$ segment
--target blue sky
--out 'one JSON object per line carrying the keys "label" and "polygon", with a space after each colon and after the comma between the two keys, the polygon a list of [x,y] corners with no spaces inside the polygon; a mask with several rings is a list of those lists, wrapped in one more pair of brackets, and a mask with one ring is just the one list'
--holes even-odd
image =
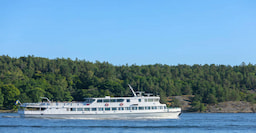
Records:
{"label": "blue sky", "polygon": [[135,64],[140,65],[145,65],[158,63],[170,65],[185,64],[191,65],[196,64],[209,64],[240,65],[242,62],[256,64],[256,1],[252,0],[234,0],[230,1],[218,0],[184,0],[180,1],[168,0],[131,0],[127,1],[117,0],[95,0],[91,1],[81,0],[16,0],[12,1],[0,1],[0,55],[8,55],[12,57],[17,57],[31,55],[53,59],[58,58],[66,58],[86,60],[92,62],[99,61],[101,62],[106,61],[115,65]]}

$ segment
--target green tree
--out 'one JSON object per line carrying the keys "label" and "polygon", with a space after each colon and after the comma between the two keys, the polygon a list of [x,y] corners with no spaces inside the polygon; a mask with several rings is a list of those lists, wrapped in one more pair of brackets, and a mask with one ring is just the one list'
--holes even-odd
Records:
{"label": "green tree", "polygon": [[213,94],[209,94],[208,96],[207,94],[206,101],[208,104],[216,104],[217,103],[217,99]]}
{"label": "green tree", "polygon": [[1,88],[0,91],[0,109],[3,105],[4,101],[4,96],[1,91]]}
{"label": "green tree", "polygon": [[32,102],[37,102],[41,101],[41,98],[39,97],[44,97],[45,92],[46,91],[38,87],[34,87],[36,88],[31,88],[33,89],[29,90],[28,95],[32,100]]}
{"label": "green tree", "polygon": [[64,101],[72,101],[73,99],[73,97],[72,97],[70,92],[66,91],[68,92],[65,92],[64,97]]}
{"label": "green tree", "polygon": [[203,102],[202,104],[200,101],[193,101],[192,103],[192,107],[191,111],[194,112],[204,112],[206,108]]}
{"label": "green tree", "polygon": [[171,107],[180,107],[181,105],[181,104],[178,99],[174,98],[172,98]]}
{"label": "green tree", "polygon": [[167,103],[167,99],[166,94],[163,90],[160,90],[160,103],[166,104]]}
{"label": "green tree", "polygon": [[3,101],[4,106],[10,109],[12,108],[15,103],[15,102],[20,94],[19,88],[18,90],[13,84],[7,84],[9,85],[4,85],[0,87],[2,91],[2,92],[4,95],[4,103]]}

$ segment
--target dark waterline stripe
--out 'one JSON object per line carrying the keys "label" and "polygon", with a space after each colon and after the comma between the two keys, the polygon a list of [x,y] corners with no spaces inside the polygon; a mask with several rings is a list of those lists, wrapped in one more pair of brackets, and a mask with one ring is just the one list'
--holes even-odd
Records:
{"label": "dark waterline stripe", "polygon": [[254,126],[250,125],[236,126],[232,125],[214,126],[203,126],[197,125],[199,126],[194,125],[188,126],[190,125],[184,126],[48,126],[30,125],[0,125],[0,128],[24,128],[22,127],[29,128],[63,128],[97,128],[116,128],[133,129],[175,129],[173,128],[180,129],[196,128],[199,129],[215,130],[218,129],[227,129],[236,127],[238,127],[234,129],[256,129],[256,125]]}
{"label": "dark waterline stripe", "polygon": [[41,126],[33,125],[29,126],[23,125],[0,125],[0,127],[25,127],[40,128],[199,128],[202,126]]}

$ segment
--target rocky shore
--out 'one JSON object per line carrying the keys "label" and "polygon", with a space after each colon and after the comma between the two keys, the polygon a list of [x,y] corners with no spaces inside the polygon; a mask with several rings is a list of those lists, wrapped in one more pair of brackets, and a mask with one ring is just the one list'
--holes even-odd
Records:
{"label": "rocky shore", "polygon": [[256,111],[256,104],[248,103],[250,102],[238,101],[227,101],[229,102],[224,102],[214,105],[208,105],[207,110],[206,108],[206,112],[223,113],[255,113]]}
{"label": "rocky shore", "polygon": [[[256,104],[253,104],[249,102],[241,101],[230,101],[226,102],[222,102],[214,105],[207,105],[206,108],[205,112],[210,113],[256,113]],[[174,99],[178,100],[179,104],[182,109],[183,112],[189,112],[191,109],[192,108],[191,103],[192,102],[191,99],[195,96],[191,95],[187,95],[183,96],[176,96],[171,98],[176,98]]]}

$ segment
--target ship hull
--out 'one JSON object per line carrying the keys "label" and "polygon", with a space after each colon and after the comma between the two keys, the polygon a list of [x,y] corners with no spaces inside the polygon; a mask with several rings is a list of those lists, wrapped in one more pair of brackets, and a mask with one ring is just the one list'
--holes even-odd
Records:
{"label": "ship hull", "polygon": [[43,118],[62,119],[178,119],[181,112],[179,111],[175,111],[171,112],[156,112],[138,113],[119,113],[101,114],[21,114],[20,112],[21,117],[32,118]]}

